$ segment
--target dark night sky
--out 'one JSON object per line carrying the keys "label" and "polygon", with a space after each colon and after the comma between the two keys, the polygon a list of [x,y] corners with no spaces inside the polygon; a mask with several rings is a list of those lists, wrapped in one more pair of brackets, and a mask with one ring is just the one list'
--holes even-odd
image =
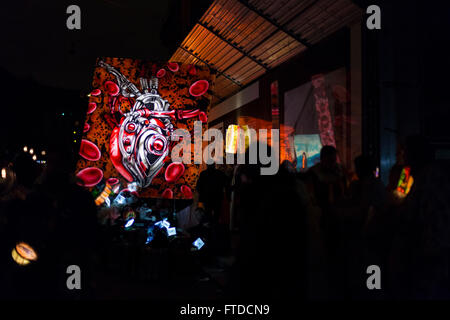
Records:
{"label": "dark night sky", "polygon": [[[9,8],[0,10],[0,21],[2,50],[0,50],[0,66],[20,78],[32,79],[43,85],[79,90],[81,85],[88,89],[93,65],[97,56],[105,55],[139,57],[152,60],[167,59],[172,53],[161,41],[161,30],[169,15],[168,1],[105,0],[83,1],[29,1],[12,1],[7,4]],[[66,7],[73,3],[79,4],[81,11],[81,30],[67,30],[66,25]]]}
{"label": "dark night sky", "polygon": [[[114,0],[52,1],[17,0],[2,2],[0,12],[0,74],[3,104],[2,108],[4,123],[0,128],[0,134],[8,139],[0,139],[0,146],[31,144],[43,144],[71,133],[74,121],[82,118],[87,104],[81,97],[90,91],[93,70],[96,58],[101,56],[129,57],[163,61],[171,57],[176,47],[184,38],[194,22],[200,17],[208,5],[207,1],[187,1],[189,8],[189,20],[183,18],[181,12],[182,0],[160,1]],[[81,7],[81,30],[67,30],[66,25],[66,7],[75,3]],[[67,114],[65,120],[60,116],[63,111]]]}

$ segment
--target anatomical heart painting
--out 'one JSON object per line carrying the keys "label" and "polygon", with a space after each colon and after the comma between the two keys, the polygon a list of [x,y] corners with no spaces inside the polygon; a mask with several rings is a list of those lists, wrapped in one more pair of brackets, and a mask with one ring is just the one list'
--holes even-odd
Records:
{"label": "anatomical heart painting", "polygon": [[95,194],[100,205],[112,195],[131,194],[139,198],[191,199],[199,173],[201,164],[194,164],[194,153],[190,153],[193,161],[186,163],[171,160],[171,150],[180,141],[180,137],[174,138],[176,129],[185,129],[193,136],[195,122],[202,127],[202,132],[207,131],[207,120],[215,75],[207,67],[181,64],[175,62],[163,63],[156,63],[133,59],[111,58],[99,58],[95,68],[84,128],[83,138],[81,142],[76,172],[77,183],[87,188]]}

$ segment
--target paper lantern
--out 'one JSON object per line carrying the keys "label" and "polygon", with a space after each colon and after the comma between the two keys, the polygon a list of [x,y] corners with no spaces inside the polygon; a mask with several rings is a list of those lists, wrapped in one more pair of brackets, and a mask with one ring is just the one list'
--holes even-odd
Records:
{"label": "paper lantern", "polygon": [[135,219],[136,217],[136,215],[134,211],[132,210],[128,210],[125,214],[125,220],[127,221],[131,219]]}
{"label": "paper lantern", "polygon": [[132,218],[128,220],[127,221],[124,227],[127,228],[131,227],[134,223],[135,220],[136,219]]}
{"label": "paper lantern", "polygon": [[238,127],[237,125],[236,125],[229,125],[227,129],[226,136],[226,153],[236,154],[237,149]]}
{"label": "paper lantern", "polygon": [[96,198],[95,203],[98,206],[102,205],[106,200],[112,192],[111,187],[112,186],[108,183],[106,183],[105,187],[101,194]]}
{"label": "paper lantern", "polygon": [[37,253],[35,251],[31,246],[26,243],[22,242],[19,242],[13,249],[11,254],[14,261],[18,264],[23,266],[27,265],[32,261],[36,261],[38,257]]}
{"label": "paper lantern", "polygon": [[198,249],[196,250],[200,250],[203,247],[205,243],[204,242],[201,238],[197,238],[193,243],[193,245]]}
{"label": "paper lantern", "polygon": [[399,198],[403,198],[407,196],[410,191],[412,186],[414,182],[414,180],[411,174],[410,175],[411,168],[409,167],[404,167],[402,170],[395,193]]}

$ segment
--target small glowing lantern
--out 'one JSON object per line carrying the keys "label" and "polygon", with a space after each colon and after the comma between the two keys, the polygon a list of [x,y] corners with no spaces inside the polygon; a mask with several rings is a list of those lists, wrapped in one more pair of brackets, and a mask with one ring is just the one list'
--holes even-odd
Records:
{"label": "small glowing lantern", "polygon": [[2,168],[1,171],[1,177],[2,179],[6,179],[7,175],[7,172],[5,168]]}
{"label": "small glowing lantern", "polygon": [[412,186],[414,182],[414,180],[411,174],[410,175],[411,168],[409,167],[404,167],[402,170],[398,183],[397,187],[395,191],[397,195],[401,198],[403,198],[407,196],[410,191]]}
{"label": "small glowing lantern", "polygon": [[240,137],[240,130],[242,130],[244,135],[244,143],[245,149],[247,149],[251,143],[250,138],[250,130],[248,126],[249,125],[244,125],[240,126],[236,125],[229,125],[226,134],[226,153],[230,153],[234,154],[237,152],[239,144],[241,143]]}
{"label": "small glowing lantern", "polygon": [[41,153],[41,155],[45,156],[46,155],[46,151],[44,149]]}
{"label": "small glowing lantern", "polygon": [[125,228],[127,228],[131,227],[134,223],[135,219],[133,218],[132,218],[128,220],[127,221],[125,225]]}
{"label": "small glowing lantern", "polygon": [[23,266],[27,265],[32,261],[36,261],[38,257],[37,253],[35,251],[29,244],[23,242],[19,242],[13,249],[11,254],[14,261],[18,264]]}
{"label": "small glowing lantern", "polygon": [[235,154],[237,150],[237,146],[238,130],[239,127],[236,125],[229,125],[226,134],[226,153],[230,153]]}
{"label": "small glowing lantern", "polygon": [[30,150],[29,148],[29,153],[32,154],[34,154],[34,150],[32,147]]}
{"label": "small glowing lantern", "polygon": [[28,152],[28,147],[26,146],[24,146],[23,150],[24,152]]}
{"label": "small glowing lantern", "polygon": [[102,205],[106,200],[112,192],[111,187],[112,186],[108,183],[106,183],[106,185],[104,189],[100,195],[96,198],[95,203],[98,206]]}
{"label": "small glowing lantern", "polygon": [[32,159],[36,161],[37,160],[37,156],[35,155],[33,155]]}
{"label": "small glowing lantern", "polygon": [[136,217],[136,215],[134,211],[130,209],[130,210],[126,212],[125,216],[125,220],[135,219]]}

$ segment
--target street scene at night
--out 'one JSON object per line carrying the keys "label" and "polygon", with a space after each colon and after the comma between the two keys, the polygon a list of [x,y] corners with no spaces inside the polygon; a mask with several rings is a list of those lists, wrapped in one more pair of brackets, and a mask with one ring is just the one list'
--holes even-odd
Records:
{"label": "street scene at night", "polygon": [[108,0],[48,2],[27,0],[4,3],[0,11],[2,114],[0,156],[0,302],[133,301],[133,305],[153,306],[163,313],[155,319],[278,319],[281,312],[305,304],[319,310],[334,302],[373,304],[422,301],[448,301],[450,297],[450,112],[448,100],[450,5],[443,1],[289,0]]}

